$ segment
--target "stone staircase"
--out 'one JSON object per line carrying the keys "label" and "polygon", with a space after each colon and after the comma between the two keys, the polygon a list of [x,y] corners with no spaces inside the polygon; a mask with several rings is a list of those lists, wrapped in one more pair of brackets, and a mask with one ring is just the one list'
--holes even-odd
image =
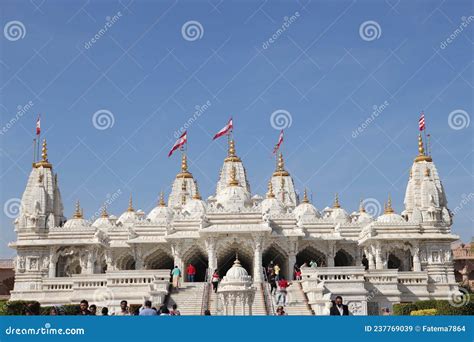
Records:
{"label": "stone staircase", "polygon": [[178,305],[178,309],[182,315],[201,315],[202,304],[205,286],[206,284],[202,282],[183,282],[179,291],[177,292],[171,292],[167,305],[171,309],[172,305],[176,303]]}
{"label": "stone staircase", "polygon": [[287,289],[287,300],[288,304],[284,307],[287,315],[314,315],[313,311],[308,303],[307,298],[303,291],[300,281],[291,281],[291,285]]}
{"label": "stone staircase", "polygon": [[[267,312],[264,300],[264,296],[261,288],[259,284],[257,286],[257,291],[256,291],[253,305],[252,310],[252,315],[267,315]],[[210,287],[209,291],[209,300],[208,307],[212,315],[223,315],[224,311],[222,303],[218,299],[218,295],[212,291],[212,287]]]}

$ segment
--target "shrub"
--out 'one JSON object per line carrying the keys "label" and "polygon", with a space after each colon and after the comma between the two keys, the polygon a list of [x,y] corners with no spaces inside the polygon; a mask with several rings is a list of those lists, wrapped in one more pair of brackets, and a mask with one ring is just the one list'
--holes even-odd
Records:
{"label": "shrub", "polygon": [[438,313],[437,309],[424,309],[422,310],[417,310],[411,311],[410,315],[413,316],[429,316],[438,315]]}
{"label": "shrub", "polygon": [[7,300],[0,300],[0,316],[7,315]]}
{"label": "shrub", "polygon": [[31,313],[35,315],[39,315],[40,313],[40,309],[41,307],[39,302],[35,301],[26,301],[19,300],[15,301],[8,301],[6,304],[6,315],[24,315],[27,310],[31,312]]}
{"label": "shrub", "polygon": [[63,310],[64,308],[64,314],[67,315],[78,315],[80,311],[80,305],[78,304],[67,304],[62,306]]}
{"label": "shrub", "polygon": [[394,315],[410,315],[414,311],[435,309],[437,315],[474,315],[474,298],[472,295],[469,301],[465,304],[461,306],[457,307],[450,304],[449,300],[430,300],[420,301],[413,303],[406,303],[394,304],[393,309]]}
{"label": "shrub", "polygon": [[416,304],[412,303],[401,303],[399,304],[394,304],[393,307],[393,314],[396,315],[410,315],[411,311],[413,311],[417,309]]}

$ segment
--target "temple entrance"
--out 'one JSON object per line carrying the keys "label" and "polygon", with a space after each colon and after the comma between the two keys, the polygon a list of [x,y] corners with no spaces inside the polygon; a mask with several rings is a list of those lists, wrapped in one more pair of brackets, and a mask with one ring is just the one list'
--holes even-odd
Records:
{"label": "temple entrance", "polygon": [[232,243],[225,248],[219,251],[217,257],[217,261],[218,271],[221,278],[223,278],[234,263],[237,256],[242,267],[247,271],[249,275],[253,276],[253,257],[252,252],[248,249],[242,248],[242,246],[237,243]]}
{"label": "temple entrance", "polygon": [[287,257],[285,253],[276,246],[272,245],[266,249],[262,255],[262,263],[265,271],[272,262],[274,266],[278,265],[280,268],[280,277],[283,276],[287,279],[292,279],[291,275],[289,274]]}
{"label": "temple entrance", "polygon": [[334,265],[337,266],[353,266],[354,261],[352,256],[347,252],[343,249],[340,249],[336,254],[334,260]]}
{"label": "temple entrance", "polygon": [[164,251],[160,249],[157,249],[157,250],[153,252],[145,258],[144,263],[144,268],[147,269],[167,269],[171,270],[174,266],[174,261],[172,257]]}
{"label": "temple entrance", "polygon": [[387,268],[392,269],[397,269],[400,271],[410,271],[413,267],[411,254],[409,250],[393,249],[389,254],[387,262]]}
{"label": "temple entrance", "polygon": [[135,270],[136,266],[136,264],[133,256],[129,254],[127,254],[119,259],[118,261],[117,259],[117,268],[120,270]]}
{"label": "temple entrance", "polygon": [[202,252],[200,248],[196,247],[188,251],[183,259],[183,269],[181,270],[183,275],[183,281],[187,282],[187,268],[191,263],[195,267],[196,271],[194,282],[204,282],[206,279],[206,274],[208,266],[208,258],[206,254]]}
{"label": "temple entrance", "polygon": [[307,266],[311,266],[310,265],[311,260],[316,262],[318,267],[326,267],[327,265],[327,260],[325,255],[321,252],[315,248],[311,246],[308,246],[299,252],[296,256],[296,261],[299,266],[303,265],[305,262]]}

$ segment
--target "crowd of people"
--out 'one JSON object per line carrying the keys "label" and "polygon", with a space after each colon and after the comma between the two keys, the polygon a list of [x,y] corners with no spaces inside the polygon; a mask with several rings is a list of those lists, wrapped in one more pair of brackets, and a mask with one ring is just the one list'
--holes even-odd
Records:
{"label": "crowd of people", "polygon": [[[101,311],[101,316],[107,316],[111,315],[116,316],[131,316],[135,315],[142,316],[179,316],[181,315],[179,310],[177,304],[173,304],[171,310],[165,305],[160,306],[162,307],[157,308],[153,306],[151,300],[146,300],[143,305],[133,310],[129,306],[127,300],[122,300],[120,303],[120,308],[118,311],[110,313],[107,307],[103,307]],[[87,300],[82,300],[80,303],[80,308],[79,315],[93,316],[97,315],[97,306],[93,304],[90,306]]]}

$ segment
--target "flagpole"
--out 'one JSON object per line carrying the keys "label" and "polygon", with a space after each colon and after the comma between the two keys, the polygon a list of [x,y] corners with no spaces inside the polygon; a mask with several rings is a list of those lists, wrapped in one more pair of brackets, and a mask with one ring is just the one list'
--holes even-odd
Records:
{"label": "flagpole", "polygon": [[33,141],[33,166],[36,162],[36,138],[34,138]]}
{"label": "flagpole", "polygon": [[426,118],[424,114],[424,111],[422,111],[422,114],[424,118],[424,129],[423,127],[425,142],[425,147],[427,155],[429,155],[428,152],[427,136],[426,133]]}

